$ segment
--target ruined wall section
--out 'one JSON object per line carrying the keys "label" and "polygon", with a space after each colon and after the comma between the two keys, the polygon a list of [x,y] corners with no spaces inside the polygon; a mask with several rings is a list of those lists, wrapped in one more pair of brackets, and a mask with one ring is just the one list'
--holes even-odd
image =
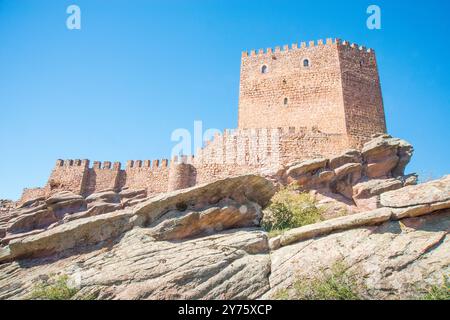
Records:
{"label": "ruined wall section", "polygon": [[118,185],[121,188],[125,187],[131,189],[147,189],[148,194],[154,194],[164,192],[166,192],[168,188],[169,168],[169,162],[166,158],[162,160],[139,160],[130,160],[127,162],[126,169],[122,170]]}
{"label": "ruined wall section", "polygon": [[84,194],[86,190],[87,182],[89,178],[88,176],[89,172],[89,160],[62,160],[58,159],[56,164],[51,174],[47,184],[48,192],[53,193],[64,191],[70,191],[74,192],[78,194]]}
{"label": "ruined wall section", "polygon": [[204,148],[197,151],[197,156],[192,160],[196,170],[196,183],[202,183],[211,182],[215,180],[237,175],[254,173],[275,172],[282,166],[297,161],[335,155],[349,148],[346,134],[329,134],[321,132],[315,128],[313,129],[289,127],[291,128],[262,129],[226,130],[223,135],[216,135],[213,140],[208,142]]}
{"label": "ruined wall section", "polygon": [[326,157],[331,157],[337,154],[339,154],[350,148],[350,147],[346,134],[334,134],[324,133],[317,130],[310,131],[299,131],[284,135],[281,135],[280,144],[280,156],[282,164],[285,165],[293,162],[302,160]]}
{"label": "ruined wall section", "polygon": [[119,179],[121,170],[121,166],[120,162],[116,162],[113,164],[109,161],[102,162],[98,161],[93,161],[93,167],[89,169],[88,176],[87,184],[85,194],[91,194],[95,192],[106,190],[117,190],[119,187]]}
{"label": "ruined wall section", "polygon": [[208,141],[203,149],[197,151],[197,155],[193,160],[196,170],[196,183],[202,183],[211,182],[215,180],[237,175],[245,174],[258,173],[264,168],[277,168],[279,165],[279,145],[278,130],[273,131],[266,129],[250,129],[248,130],[227,130],[221,135],[217,135],[210,141]]}
{"label": "ruined wall section", "polygon": [[[345,133],[346,131],[342,91],[341,74],[338,51],[338,40],[327,39],[326,44],[322,41],[297,44],[272,49],[247,52],[243,53],[241,63],[239,113],[238,125],[239,129],[254,128],[304,127],[310,129],[316,127],[320,130],[327,133]],[[309,66],[304,65],[306,58]],[[262,72],[265,65],[266,71]]]}
{"label": "ruined wall section", "polygon": [[296,161],[312,158],[332,156],[348,148],[344,135],[322,133],[316,129],[312,131],[305,128],[292,128],[233,130],[226,130],[223,135],[217,135],[197,152],[197,157],[174,157],[170,163],[167,159],[161,160],[128,160],[125,170],[121,170],[120,161],[115,163],[94,161],[91,169],[88,160],[58,160],[49,180],[45,188],[25,189],[20,203],[41,196],[47,196],[62,191],[69,191],[86,196],[93,193],[108,190],[119,190],[126,188],[135,190],[140,189],[146,189],[148,195],[156,194],[188,187],[232,176],[244,174],[271,172],[275,172],[283,165]]}
{"label": "ruined wall section", "polygon": [[353,44],[346,41],[341,41],[338,46],[339,57],[342,76],[343,98],[344,100],[346,131],[353,147],[360,148],[364,143],[368,141],[373,134],[386,132],[386,124],[380,82],[375,54],[374,50]]}
{"label": "ruined wall section", "polygon": [[40,187],[36,188],[26,188],[23,190],[21,198],[18,201],[19,204],[22,204],[30,200],[37,199],[37,198],[46,197],[47,193],[48,195],[48,190],[46,187],[42,188],[38,188]]}

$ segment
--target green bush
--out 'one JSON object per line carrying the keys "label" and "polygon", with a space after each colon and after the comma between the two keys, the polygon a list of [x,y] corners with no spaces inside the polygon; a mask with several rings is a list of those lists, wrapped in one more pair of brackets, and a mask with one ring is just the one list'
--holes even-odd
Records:
{"label": "green bush", "polygon": [[354,277],[346,272],[345,267],[342,263],[336,263],[331,269],[330,273],[323,272],[317,277],[313,279],[296,281],[291,290],[284,289],[275,293],[274,299],[285,300],[289,299],[300,300],[361,300]]}
{"label": "green bush", "polygon": [[42,281],[34,286],[31,296],[31,299],[44,300],[68,300],[72,298],[78,291],[78,289],[69,287],[68,282],[68,275],[64,275],[52,280],[46,281]]}
{"label": "green bush", "polygon": [[450,300],[450,282],[447,276],[445,276],[444,279],[443,284],[439,286],[440,285],[435,285],[430,287],[427,292],[422,298],[422,299],[427,300]]}
{"label": "green bush", "polygon": [[288,187],[282,189],[273,196],[271,200],[271,203],[265,211],[264,217],[262,222],[262,226],[269,234],[269,236],[274,236],[279,234],[286,230],[303,226],[321,221],[323,210],[317,207],[313,197],[306,193],[300,193],[293,187]]}

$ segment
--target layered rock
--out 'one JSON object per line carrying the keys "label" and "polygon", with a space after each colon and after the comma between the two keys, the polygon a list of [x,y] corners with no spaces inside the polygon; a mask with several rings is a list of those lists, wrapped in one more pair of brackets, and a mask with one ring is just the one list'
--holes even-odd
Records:
{"label": "layered rock", "polygon": [[433,284],[441,285],[450,272],[450,240],[448,236],[450,229],[450,175],[438,180],[381,194],[381,203],[384,207],[371,211],[331,220],[291,230],[270,241],[272,266],[269,278],[271,288],[263,297],[268,298],[275,296],[279,291],[292,288],[296,281],[306,281],[315,277],[324,270],[330,270],[335,263],[342,263],[348,268],[347,272],[356,275],[358,285],[363,289],[362,296],[369,299],[416,299]]}
{"label": "layered rock", "polygon": [[[23,257],[35,257],[48,255],[79,247],[83,247],[111,240],[130,230],[135,227],[146,227],[156,237],[163,239],[177,240],[202,234],[209,234],[230,228],[258,226],[261,218],[261,206],[265,206],[274,193],[274,186],[268,181],[262,177],[249,175],[226,179],[213,183],[164,194],[143,201],[137,206],[95,216],[82,216],[83,219],[69,220],[63,220],[62,223],[37,234],[27,234],[23,237],[8,240],[8,246],[0,250],[0,262]],[[60,199],[64,199],[65,203],[71,208],[70,203],[66,200],[70,195],[65,194],[57,197],[52,197],[48,204],[53,206]]]}
{"label": "layered rock", "polygon": [[[334,197],[335,203],[330,207],[344,208],[348,213],[359,212],[379,208],[379,195],[386,191],[398,189],[416,183],[417,179],[415,175],[404,176],[404,169],[412,157],[413,147],[405,141],[383,134],[374,136],[374,139],[365,144],[362,151],[354,150],[348,150],[342,154],[329,159],[323,158],[314,159],[290,164],[280,170],[275,174],[267,174],[283,185],[295,183],[307,191],[315,190],[319,201],[324,200],[329,204]],[[332,212],[328,215],[333,216]]]}
{"label": "layered rock", "polygon": [[[450,176],[416,186],[416,175],[403,175],[404,167],[411,157],[413,147],[401,140],[382,135],[365,145],[362,152],[351,150],[331,159],[315,159],[286,166],[270,179],[254,175],[232,177],[207,184],[161,194],[148,198],[146,190],[104,190],[85,198],[65,191],[48,198],[37,198],[18,207],[10,206],[0,214],[0,299],[27,299],[39,282],[53,276],[66,275],[79,290],[75,298],[90,296],[99,299],[254,299],[275,297],[280,290],[292,290],[298,280],[311,279],[324,270],[329,270],[337,262],[342,262],[350,272],[356,275],[364,298],[373,299],[417,298],[432,285],[442,285],[443,277],[450,272],[450,242],[448,238],[450,227]],[[352,214],[293,229],[271,239],[260,227],[263,209],[268,204],[278,184],[298,183],[304,190],[314,193],[321,206],[345,206]]]}
{"label": "layered rock", "polygon": [[366,299],[420,299],[427,290],[433,285],[442,286],[445,277],[450,274],[450,241],[448,235],[450,227],[450,210],[446,209],[421,218],[410,218],[399,221],[389,220],[380,224],[362,226],[303,240],[271,252],[271,273],[269,277],[271,289],[265,294],[263,298],[271,298],[275,296],[282,290],[291,290],[297,281],[308,281],[315,278],[323,272],[331,269],[338,263],[344,265],[348,274],[354,275],[358,286],[361,290],[360,296]]}
{"label": "layered rock", "polygon": [[329,269],[338,261],[344,263],[350,272],[354,273],[364,290],[363,298],[374,299],[418,298],[430,285],[442,283],[443,276],[449,273],[450,257],[450,242],[447,235],[450,228],[450,207],[449,198],[450,176],[424,184],[382,193],[380,202],[384,207],[291,230],[269,241],[267,234],[258,228],[261,210],[275,191],[272,184],[263,178],[255,176],[245,176],[227,179],[211,184],[178,191],[145,200],[136,206],[93,217],[79,219],[21,239],[13,240],[0,252],[0,299],[28,298],[36,284],[52,275],[67,275],[80,290],[74,298],[88,295],[100,299],[245,299],[272,298],[281,290],[290,289],[298,279],[311,279],[324,270]]}

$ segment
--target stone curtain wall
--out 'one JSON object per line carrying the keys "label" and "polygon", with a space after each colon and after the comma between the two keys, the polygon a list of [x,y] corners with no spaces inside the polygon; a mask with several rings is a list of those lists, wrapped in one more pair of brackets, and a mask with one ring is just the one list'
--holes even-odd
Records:
{"label": "stone curtain wall", "polygon": [[120,162],[115,162],[112,166],[112,163],[108,161],[102,162],[94,161],[93,166],[88,173],[87,185],[84,192],[87,194],[93,193],[97,190],[115,189],[118,188],[118,185],[120,173],[120,169],[121,165]]}
{"label": "stone curtain wall", "polygon": [[49,179],[47,187],[51,190],[67,191],[71,191],[79,194],[83,194],[87,185],[89,168],[89,160],[80,160],[57,160],[56,164],[53,170]]}
{"label": "stone curtain wall", "polygon": [[327,157],[339,153],[348,148],[348,144],[343,134],[328,134],[315,130],[311,131],[304,128],[292,128],[233,130],[226,130],[223,135],[217,135],[202,149],[198,150],[197,157],[176,157],[170,162],[166,160],[128,160],[125,170],[121,170],[121,162],[103,162],[94,161],[91,169],[88,160],[58,160],[49,180],[45,188],[25,189],[20,202],[21,203],[40,196],[47,196],[62,191],[71,191],[85,196],[98,192],[108,190],[119,190],[126,188],[133,190],[145,189],[149,195],[171,191],[213,181],[231,176],[254,173],[275,172],[282,166],[292,162],[318,157]]}
{"label": "stone curtain wall", "polygon": [[39,188],[25,188],[22,193],[22,195],[19,201],[18,200],[19,204],[22,204],[30,200],[39,198],[44,197],[48,194],[47,189],[45,188],[41,188],[37,187]]}
{"label": "stone curtain wall", "polygon": [[169,166],[169,162],[166,158],[162,160],[143,160],[131,160],[127,162],[126,169],[121,172],[119,187],[121,188],[125,187],[131,189],[147,189],[148,194],[166,192],[168,188]]}
{"label": "stone curtain wall", "polygon": [[285,165],[296,161],[310,159],[325,157],[329,157],[343,152],[351,147],[345,134],[329,134],[318,131],[309,131],[302,133],[301,132],[287,135],[282,135],[280,139],[280,158],[281,164]]}

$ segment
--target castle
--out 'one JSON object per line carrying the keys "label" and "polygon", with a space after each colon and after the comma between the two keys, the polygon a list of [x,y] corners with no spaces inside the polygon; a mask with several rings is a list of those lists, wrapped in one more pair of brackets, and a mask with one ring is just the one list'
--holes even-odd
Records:
{"label": "castle", "polygon": [[360,148],[373,134],[387,132],[378,71],[374,50],[338,39],[328,39],[292,45],[242,53],[241,63],[238,126],[236,130],[227,130],[210,141],[193,156],[176,157],[171,160],[129,160],[123,170],[120,163],[94,161],[91,167],[89,160],[58,160],[47,183],[43,188],[25,189],[20,202],[52,194],[61,191],[70,191],[86,196],[93,193],[109,189],[146,189],[148,195],[180,189],[238,174],[261,173],[276,169],[290,162],[319,157],[330,157],[350,148]]}

